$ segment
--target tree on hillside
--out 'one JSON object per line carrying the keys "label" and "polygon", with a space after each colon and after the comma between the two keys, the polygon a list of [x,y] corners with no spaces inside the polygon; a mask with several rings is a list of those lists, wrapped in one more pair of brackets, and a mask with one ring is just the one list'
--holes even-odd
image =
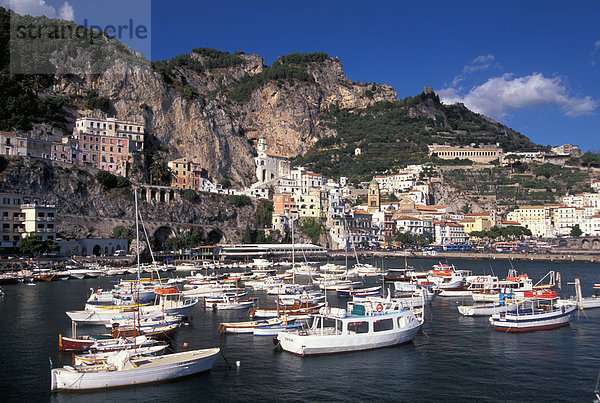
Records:
{"label": "tree on hillside", "polygon": [[52,240],[42,240],[42,237],[39,235],[30,235],[20,240],[19,251],[24,254],[38,255],[42,253],[53,252],[57,251],[60,249],[58,244]]}
{"label": "tree on hillside", "polygon": [[581,161],[583,165],[587,167],[587,171],[589,174],[590,169],[592,166],[596,167],[600,167],[600,156],[597,154],[588,151],[581,156]]}
{"label": "tree on hillside", "polygon": [[576,226],[571,227],[571,229],[570,236],[574,237],[578,237],[582,235],[583,233],[578,224],[574,225]]}
{"label": "tree on hillside", "polygon": [[158,161],[152,163],[149,168],[150,180],[150,185],[159,185],[166,186],[170,185],[171,181],[171,176],[172,174],[170,169],[165,161]]}

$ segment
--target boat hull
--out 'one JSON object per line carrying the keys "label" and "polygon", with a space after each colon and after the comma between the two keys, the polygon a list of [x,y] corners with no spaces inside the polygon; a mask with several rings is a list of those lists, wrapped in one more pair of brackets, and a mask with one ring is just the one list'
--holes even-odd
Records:
{"label": "boat hull", "polygon": [[201,350],[172,354],[156,357],[136,359],[132,360],[135,365],[128,369],[121,370],[79,371],[69,367],[51,370],[51,391],[56,392],[70,390],[88,390],[112,388],[160,382],[192,375],[208,371],[212,368],[216,356],[220,351],[219,347],[214,349]]}
{"label": "boat hull", "polygon": [[[283,350],[300,356],[345,353],[393,346],[410,342],[421,328],[422,323],[416,319],[410,310],[403,313],[398,313],[373,317],[372,320],[389,318],[402,323],[401,327],[390,330],[364,333],[364,334],[352,332],[339,334],[335,332],[311,329],[311,331],[281,332],[276,336]],[[347,320],[362,321],[366,319],[357,316]]]}
{"label": "boat hull", "polygon": [[508,312],[504,314],[501,313],[492,315],[489,320],[491,324],[497,331],[510,332],[526,332],[540,330],[548,330],[568,325],[572,314],[577,309],[575,305],[562,306],[562,310],[545,313],[541,313],[530,315],[520,315],[517,313]]}

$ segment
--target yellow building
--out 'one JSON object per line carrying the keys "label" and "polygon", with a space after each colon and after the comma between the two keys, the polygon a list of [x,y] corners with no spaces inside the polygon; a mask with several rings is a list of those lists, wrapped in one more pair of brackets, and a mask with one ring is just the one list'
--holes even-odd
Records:
{"label": "yellow building", "polygon": [[321,197],[320,192],[312,192],[306,196],[306,194],[296,195],[293,197],[298,213],[300,217],[310,217],[317,218],[321,217]]}
{"label": "yellow building", "polygon": [[552,235],[552,229],[550,217],[550,214],[554,206],[522,206],[517,209],[507,214],[507,220],[517,222],[522,226],[529,229],[534,237],[546,237]]}
{"label": "yellow building", "polygon": [[493,225],[493,222],[491,218],[489,213],[468,213],[465,217],[460,223],[464,226],[464,229],[467,234],[474,231],[486,231],[490,230]]}
{"label": "yellow building", "polygon": [[33,234],[41,235],[42,240],[56,240],[56,206],[44,204],[39,196],[19,194],[0,193],[0,218],[2,222],[0,230],[0,246],[5,247],[17,247],[22,237]]}
{"label": "yellow building", "polygon": [[199,164],[192,161],[188,161],[186,157],[167,162],[169,163],[167,164],[172,173],[172,177],[171,186],[186,189],[201,190],[199,188],[202,169]]}

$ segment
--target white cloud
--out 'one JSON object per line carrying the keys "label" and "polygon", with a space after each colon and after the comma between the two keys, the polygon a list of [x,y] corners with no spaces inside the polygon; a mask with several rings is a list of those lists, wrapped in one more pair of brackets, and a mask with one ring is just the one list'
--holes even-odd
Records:
{"label": "white cloud", "polygon": [[74,21],[74,10],[72,6],[67,2],[64,2],[59,11],[58,16],[60,19]]}
{"label": "white cloud", "polygon": [[600,48],[600,40],[599,40],[597,41],[596,41],[594,45],[594,49],[592,53],[593,56]]}
{"label": "white cloud", "polygon": [[72,6],[67,2],[63,3],[58,13],[56,8],[51,5],[47,4],[45,0],[0,0],[0,5],[5,8],[10,8],[15,12],[22,15],[40,16],[44,15],[50,18],[59,18],[63,19],[74,20],[74,11]]}
{"label": "white cloud", "polygon": [[505,74],[500,77],[491,78],[483,84],[473,88],[465,96],[459,95],[459,90],[451,87],[438,91],[443,103],[451,103],[462,102],[470,109],[496,119],[502,119],[511,111],[534,107],[558,105],[566,116],[573,117],[592,114],[598,106],[598,102],[588,96],[582,97],[569,96],[567,89],[559,78],[547,78],[539,73],[534,73],[528,76],[520,77],[514,77],[510,74]]}
{"label": "white cloud", "polygon": [[470,63],[463,68],[463,73],[471,73],[477,71],[481,71],[489,69],[492,65],[495,58],[491,53],[487,55],[481,55],[477,57]]}

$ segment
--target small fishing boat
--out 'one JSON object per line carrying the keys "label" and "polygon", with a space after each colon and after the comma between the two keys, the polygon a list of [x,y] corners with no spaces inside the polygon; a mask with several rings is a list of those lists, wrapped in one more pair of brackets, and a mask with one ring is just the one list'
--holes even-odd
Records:
{"label": "small fishing boat", "polygon": [[172,340],[175,333],[183,323],[177,321],[177,323],[165,324],[158,324],[151,326],[142,328],[137,325],[119,326],[117,322],[111,332],[111,334],[114,338],[129,337],[135,337],[141,335],[157,340]]}
{"label": "small fishing boat", "polygon": [[227,296],[220,297],[214,298],[205,297],[205,303],[207,307],[211,307],[218,310],[225,310],[244,309],[252,307],[256,304],[256,299],[252,298],[238,298]]}
{"label": "small fishing boat", "polygon": [[157,344],[155,340],[151,340],[144,336],[140,336],[133,338],[113,338],[109,335],[93,336],[86,335],[77,338],[76,334],[72,337],[65,337],[59,334],[59,351],[84,351],[93,348],[97,351],[113,351],[130,348]]}
{"label": "small fishing boat", "polygon": [[373,308],[369,303],[353,301],[348,303],[348,309],[324,307],[314,318],[311,328],[288,332],[282,332],[277,335],[278,342],[283,350],[300,356],[339,353],[366,350],[402,344],[412,340],[421,327],[423,322],[422,318],[417,318],[412,310],[406,309],[384,309],[383,305]]}
{"label": "small fishing boat", "polygon": [[589,297],[582,297],[582,301],[583,309],[599,308],[600,306],[600,284],[594,284],[593,289],[595,294]]}
{"label": "small fishing boat", "polygon": [[577,309],[577,303],[572,301],[564,300],[559,302],[556,292],[549,290],[535,291],[525,292],[525,296],[530,299],[519,304],[513,309],[493,314],[489,320],[491,324],[497,331],[516,332],[525,332],[539,330],[547,330],[568,325],[573,312]]}
{"label": "small fishing boat", "polygon": [[357,289],[352,288],[344,290],[337,290],[337,297],[356,297],[358,298],[370,296],[379,296],[381,292],[381,286],[375,286],[377,287],[359,288],[355,288]]}
{"label": "small fishing boat", "polygon": [[239,322],[220,323],[219,328],[219,332],[224,333],[234,333],[238,334],[247,333],[252,333],[254,329],[262,327],[266,327],[271,326],[278,325],[284,322],[283,318],[272,318],[270,319],[265,319],[253,321]]}
{"label": "small fishing boat", "polygon": [[517,302],[512,299],[513,294],[506,294],[501,293],[499,297],[501,299],[497,302],[493,303],[489,303],[469,305],[461,305],[457,307],[459,312],[460,313],[465,316],[490,316],[497,313],[511,309],[511,306],[516,307]]}
{"label": "small fishing boat", "polygon": [[288,295],[280,295],[276,298],[276,302],[282,305],[288,306],[296,304],[304,304],[308,303],[313,304],[324,302],[325,297],[320,291],[316,290],[311,290],[309,291],[302,291],[304,292]]}
{"label": "small fishing boat", "polygon": [[281,324],[254,328],[253,331],[254,336],[276,336],[280,333],[289,332],[303,328],[306,324],[302,322],[293,321],[289,322],[285,322]]}
{"label": "small fishing boat", "polygon": [[51,391],[83,390],[102,389],[123,386],[145,384],[164,381],[208,371],[212,368],[216,356],[220,351],[219,347],[207,349],[188,351],[153,357],[131,358],[131,352],[124,350],[109,358],[105,363],[93,365],[79,366],[68,366],[51,370]]}
{"label": "small fishing boat", "polygon": [[[91,365],[106,362],[106,360],[117,353],[119,351],[99,352],[94,349],[90,349],[91,352],[87,354],[74,355],[74,365]],[[137,346],[131,349],[133,351],[132,358],[142,357],[140,356],[158,355],[162,354],[168,346],[168,344],[157,344],[155,345],[145,346],[143,347]]]}
{"label": "small fishing boat", "polygon": [[277,317],[283,315],[289,318],[299,316],[309,315],[311,314],[318,313],[319,309],[324,306],[324,303],[315,304],[305,303],[306,304],[295,303],[294,305],[288,306],[281,306],[278,308],[250,308],[250,316],[253,317],[268,318]]}

